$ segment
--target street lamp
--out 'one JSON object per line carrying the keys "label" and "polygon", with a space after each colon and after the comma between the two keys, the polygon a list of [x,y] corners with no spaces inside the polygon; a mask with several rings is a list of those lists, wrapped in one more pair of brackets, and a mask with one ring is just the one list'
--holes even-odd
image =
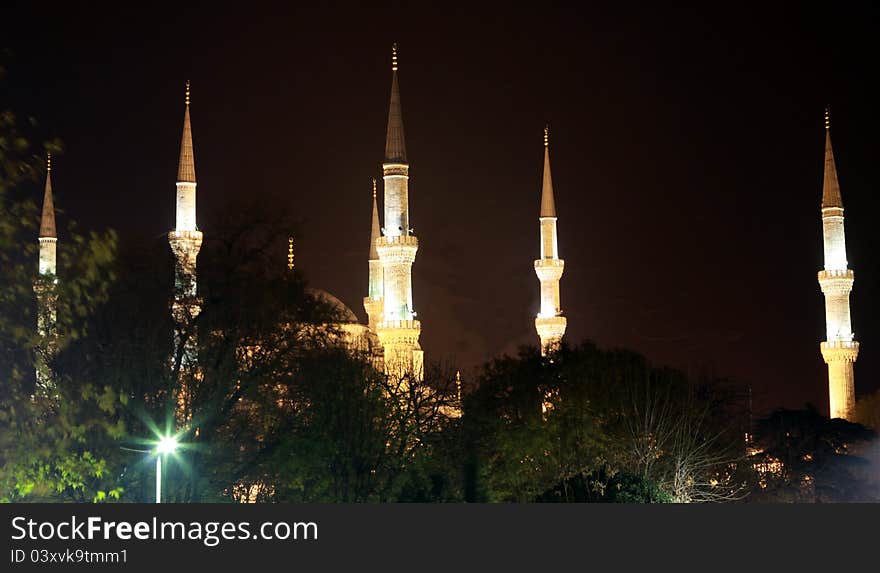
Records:
{"label": "street lamp", "polygon": [[174,452],[179,445],[176,437],[172,436],[164,436],[159,441],[156,447],[156,503],[161,503],[161,486],[162,464],[162,458],[167,454],[175,453]]}

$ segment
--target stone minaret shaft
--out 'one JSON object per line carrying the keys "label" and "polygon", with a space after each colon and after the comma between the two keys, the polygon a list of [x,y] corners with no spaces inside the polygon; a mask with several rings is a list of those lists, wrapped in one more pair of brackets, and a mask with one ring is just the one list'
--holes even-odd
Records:
{"label": "stone minaret shaft", "polygon": [[409,166],[406,153],[398,79],[397,51],[395,43],[392,55],[392,83],[383,169],[384,191],[384,235],[376,239],[375,245],[382,269],[382,317],[376,327],[378,336],[383,349],[386,372],[399,375],[411,373],[420,378],[423,368],[423,354],[419,344],[420,324],[413,309],[412,282],[411,270],[418,248],[418,240],[411,232],[409,225],[408,182]]}
{"label": "stone minaret shaft", "polygon": [[558,349],[566,330],[567,320],[561,314],[559,283],[564,270],[564,261],[559,258],[557,232],[557,221],[550,165],[549,146],[549,130],[545,127],[544,138],[544,160],[540,217],[540,259],[534,261],[534,268],[540,283],[540,311],[535,319],[535,328],[540,339],[542,354],[546,355]]}
{"label": "stone minaret shaft", "polygon": [[47,172],[38,240],[39,246],[38,276],[34,286],[37,302],[37,329],[42,341],[37,356],[36,372],[38,384],[44,389],[51,383],[51,376],[48,370],[48,359],[53,351],[57,317],[57,235],[51,179],[51,156],[47,156]]}
{"label": "stone minaret shaft", "polygon": [[376,180],[372,179],[372,211],[370,245],[368,262],[369,266],[369,273],[368,294],[364,301],[364,307],[367,313],[370,331],[377,332],[377,325],[381,319],[383,298],[383,270],[377,247],[377,241],[381,235],[377,201]]}
{"label": "stone minaret shaft", "polygon": [[[197,229],[196,216],[196,183],[191,125],[190,120],[190,89],[187,81],[186,88],[185,110],[176,189],[176,227],[169,234],[169,242],[175,257],[175,283],[172,311],[176,326],[174,363],[180,358],[181,373],[194,370],[197,363],[195,333],[193,323],[200,310],[200,303],[197,297],[197,285],[196,262],[204,234]],[[187,401],[187,392],[185,388],[179,388],[178,405],[182,407]]]}
{"label": "stone minaret shaft", "polygon": [[853,367],[858,355],[859,343],[855,341],[851,323],[849,297],[854,281],[854,272],[848,268],[846,252],[844,222],[844,211],[831,143],[829,113],[826,109],[825,123],[826,131],[823,194],[821,207],[824,245],[824,269],[818,273],[818,280],[825,298],[826,322],[826,340],[820,344],[821,353],[828,366],[829,384],[830,418],[852,419],[855,404],[854,375]]}

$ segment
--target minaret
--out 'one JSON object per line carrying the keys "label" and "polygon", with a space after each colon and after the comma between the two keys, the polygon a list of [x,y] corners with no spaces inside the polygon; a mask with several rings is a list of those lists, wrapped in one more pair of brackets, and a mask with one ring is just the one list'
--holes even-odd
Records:
{"label": "minaret", "polygon": [[[182,350],[181,372],[185,372],[196,367],[196,347],[195,334],[191,327],[192,323],[201,310],[197,294],[196,260],[202,243],[203,235],[197,228],[196,219],[196,183],[190,114],[190,85],[188,80],[186,84],[185,110],[176,189],[176,226],[168,235],[170,245],[176,259],[175,270],[175,286],[172,310],[178,333],[175,338],[175,360]],[[178,402],[179,406],[185,406],[187,391],[181,387]],[[185,333],[184,349],[180,349],[180,336]]]}
{"label": "minaret", "polygon": [[534,268],[540,282],[541,300],[540,311],[535,320],[536,331],[540,339],[542,355],[546,355],[558,349],[565,332],[567,322],[565,317],[561,316],[559,283],[564,269],[564,261],[558,257],[557,220],[550,167],[549,146],[549,128],[545,127],[544,134],[544,161],[540,218],[540,259],[534,261]]}
{"label": "minaret", "polygon": [[372,178],[372,213],[369,257],[368,261],[369,269],[368,295],[364,299],[364,307],[368,316],[369,329],[375,333],[377,329],[377,324],[381,319],[383,295],[383,271],[377,248],[377,241],[380,237],[380,227],[377,202],[376,180]]}
{"label": "minaret", "polygon": [[[54,346],[52,342],[55,332],[57,317],[57,295],[54,288],[57,283],[57,234],[51,180],[51,154],[47,154],[47,172],[38,241],[39,245],[38,277],[33,286],[37,300],[37,330],[44,343],[41,347],[45,353],[51,353]],[[51,380],[47,368],[47,356],[38,354],[38,362],[36,371],[38,384],[44,388]]]}
{"label": "minaret", "polygon": [[830,111],[826,107],[825,118],[826,139],[823,193],[821,208],[824,244],[824,269],[818,273],[818,280],[825,298],[826,320],[826,340],[820,344],[821,353],[828,366],[829,380],[830,418],[852,419],[855,404],[854,375],[853,367],[859,351],[859,343],[855,341],[851,326],[849,297],[854,281],[854,272],[848,268],[846,253],[843,206],[832,149],[830,133]]}
{"label": "minaret", "polygon": [[376,326],[378,336],[384,352],[385,372],[396,375],[413,374],[418,378],[423,377],[423,352],[419,346],[420,324],[413,309],[411,268],[418,249],[418,241],[409,226],[408,183],[409,166],[406,154],[398,78],[397,47],[395,43],[392,53],[392,83],[383,169],[384,191],[384,234],[376,240],[375,245],[382,266],[383,286],[382,318]]}

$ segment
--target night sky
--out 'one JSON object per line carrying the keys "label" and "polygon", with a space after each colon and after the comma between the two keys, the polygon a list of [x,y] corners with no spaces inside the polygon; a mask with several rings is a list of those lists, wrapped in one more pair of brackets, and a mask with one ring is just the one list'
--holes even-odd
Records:
{"label": "night sky", "polygon": [[[410,170],[410,220],[421,242],[412,277],[426,358],[458,364],[465,375],[485,359],[537,342],[532,319],[538,309],[538,283],[531,265],[539,253],[538,229],[543,125],[549,121],[561,256],[566,260],[561,289],[569,343],[591,338],[602,347],[625,347],[644,353],[652,362],[722,376],[753,387],[757,409],[813,403],[827,413],[827,374],[817,345],[824,336],[824,306],[815,273],[822,267],[820,208],[824,147],[823,108],[832,105],[832,134],[846,214],[848,258],[857,278],[851,300],[854,329],[862,348],[856,367],[857,396],[880,388],[880,321],[877,304],[880,254],[878,145],[877,14],[869,7],[829,4],[820,12],[733,3],[717,13],[626,5],[618,9],[535,3],[520,11],[511,4],[487,6],[418,3],[380,8],[366,4],[322,9],[236,3],[238,9],[149,7],[30,3],[4,8],[0,45],[10,49],[0,105],[39,118],[39,136],[62,138],[66,150],[52,165],[56,205],[85,229],[115,227],[124,241],[158,241],[172,226],[185,79],[192,80],[192,110],[200,227],[208,237],[219,213],[237,195],[293,211],[302,222],[296,231],[297,263],[315,286],[332,291],[365,320],[371,177],[380,177],[390,85],[390,45],[399,43],[401,92]],[[286,238],[281,237],[277,264],[285,265]]]}

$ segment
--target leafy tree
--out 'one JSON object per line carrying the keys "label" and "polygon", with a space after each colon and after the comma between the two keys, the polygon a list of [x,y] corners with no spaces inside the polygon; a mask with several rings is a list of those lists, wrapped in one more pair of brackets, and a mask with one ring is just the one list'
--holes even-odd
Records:
{"label": "leafy tree", "polygon": [[376,371],[370,361],[340,349],[335,348],[313,353],[301,362],[295,374],[296,383],[291,388],[293,402],[298,410],[288,420],[283,436],[273,449],[266,466],[275,472],[268,480],[275,484],[274,499],[280,501],[321,501],[370,502],[437,499],[450,485],[442,483],[445,465],[437,460],[449,444],[443,441],[454,422],[446,415],[444,407],[454,405],[448,384],[430,374],[422,381],[409,377],[395,378]]}
{"label": "leafy tree", "polygon": [[578,347],[563,346],[553,357],[541,357],[535,348],[521,350],[519,357],[498,359],[485,368],[479,388],[467,402],[465,421],[476,467],[471,474],[471,498],[495,501],[608,501],[612,500],[675,501],[719,501],[739,498],[743,488],[735,462],[744,457],[743,429],[736,409],[737,395],[722,390],[719,383],[693,383],[674,370],[651,368],[642,356],[626,351],[602,351],[587,343]]}
{"label": "leafy tree", "polygon": [[761,479],[752,496],[757,501],[796,502],[833,502],[878,500],[877,481],[867,459],[856,454],[857,447],[874,439],[876,435],[873,431],[859,424],[840,419],[829,419],[819,413],[810,404],[803,410],[778,409],[756,424],[753,461]]}
{"label": "leafy tree", "polygon": [[[120,495],[118,488],[102,489],[100,483],[108,470],[108,462],[91,447],[92,439],[98,435],[112,435],[119,432],[118,426],[104,423],[103,411],[115,409],[114,393],[95,381],[72,401],[59,375],[54,377],[54,391],[44,393],[36,386],[36,367],[45,367],[46,361],[36,359],[62,351],[87,334],[85,321],[106,296],[113,277],[109,267],[114,256],[116,237],[112,231],[79,235],[72,224],[61,231],[58,282],[37,276],[37,243],[39,211],[32,197],[37,195],[37,178],[44,173],[42,159],[36,157],[28,135],[34,124],[33,119],[23,124],[12,111],[0,111],[0,500],[51,499],[99,500]],[[39,336],[36,329],[37,315],[34,285],[44,279],[57,298],[57,328],[51,340]],[[61,148],[56,141],[45,145],[56,152]]]}
{"label": "leafy tree", "polygon": [[464,422],[476,453],[477,467],[474,477],[480,485],[472,488],[477,498],[489,501],[531,501],[543,493],[577,475],[593,473],[608,462],[607,434],[603,428],[607,421],[591,398],[600,395],[601,354],[591,345],[572,351],[565,347],[552,359],[544,358],[533,348],[523,348],[517,358],[505,357],[488,364],[479,380],[479,387],[466,401]]}

